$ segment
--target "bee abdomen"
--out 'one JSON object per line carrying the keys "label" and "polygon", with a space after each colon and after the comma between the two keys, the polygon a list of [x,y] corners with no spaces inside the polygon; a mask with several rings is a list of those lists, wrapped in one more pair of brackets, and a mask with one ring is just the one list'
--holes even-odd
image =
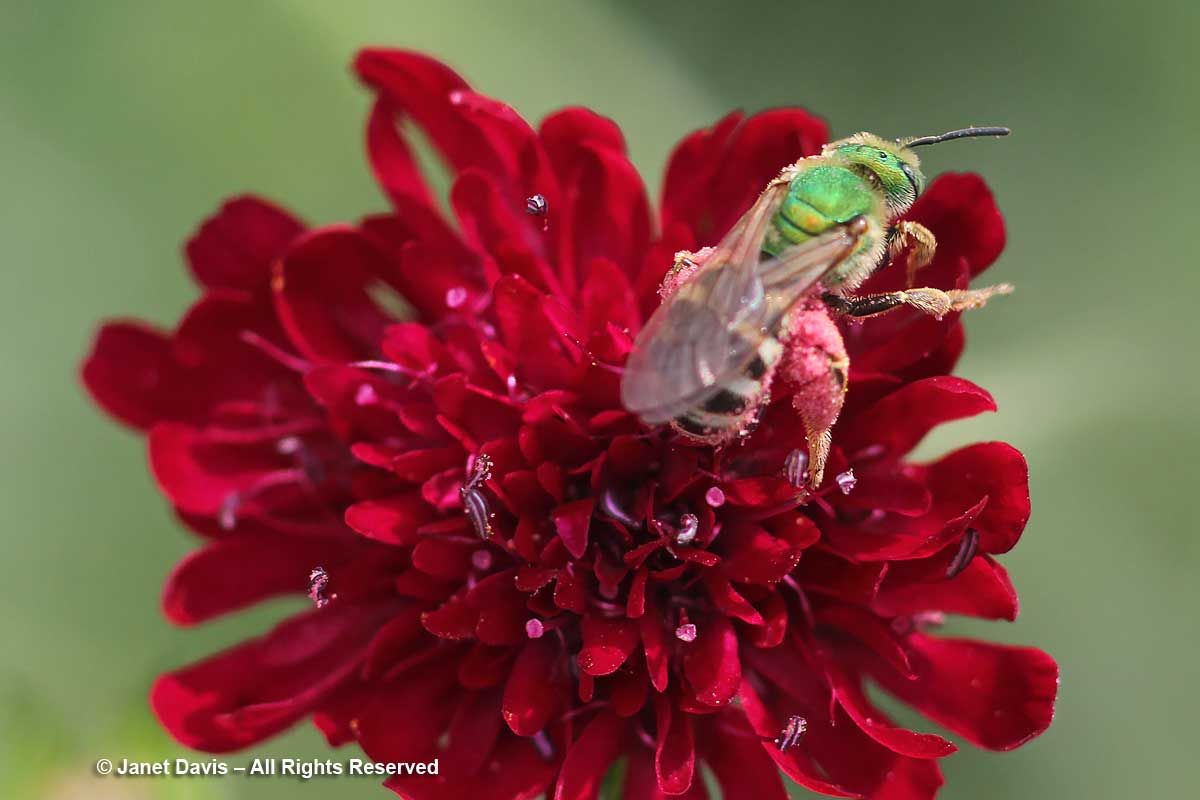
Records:
{"label": "bee abdomen", "polygon": [[752,398],[729,389],[722,389],[703,403],[702,409],[713,414],[725,414],[740,415],[746,408]]}
{"label": "bee abdomen", "polygon": [[675,419],[672,424],[676,429],[691,437],[705,441],[716,441],[727,438],[747,429],[757,414],[774,367],[782,356],[782,346],[778,339],[769,336],[764,338],[754,359],[749,363],[741,376],[723,386],[701,403]]}

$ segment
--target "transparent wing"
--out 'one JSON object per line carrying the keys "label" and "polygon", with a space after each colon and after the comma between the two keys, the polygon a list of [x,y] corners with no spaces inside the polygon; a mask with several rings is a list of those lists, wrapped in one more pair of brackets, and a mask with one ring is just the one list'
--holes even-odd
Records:
{"label": "transparent wing", "polygon": [[702,403],[751,366],[765,337],[774,334],[785,313],[813,285],[856,250],[868,224],[859,217],[803,244],[790,248],[777,257],[759,261],[763,239],[783,192],[770,188],[716,248],[699,272],[656,310],[638,336],[625,367],[621,388],[623,405],[649,424],[663,424]]}

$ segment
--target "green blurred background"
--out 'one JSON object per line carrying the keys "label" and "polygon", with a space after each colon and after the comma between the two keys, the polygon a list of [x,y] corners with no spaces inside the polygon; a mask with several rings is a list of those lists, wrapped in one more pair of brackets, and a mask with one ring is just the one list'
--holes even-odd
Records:
{"label": "green blurred background", "polygon": [[[1009,124],[1017,133],[1008,140],[956,144],[924,154],[929,171],[975,169],[987,176],[1009,221],[1010,245],[989,278],[1016,282],[1019,293],[969,317],[970,344],[959,372],[995,393],[1001,413],[941,429],[922,449],[926,455],[981,438],[1005,438],[1025,450],[1031,466],[1035,514],[1020,546],[1004,560],[1021,592],[1024,610],[1017,625],[953,623],[953,629],[1045,647],[1060,659],[1063,675],[1057,721],[1047,734],[1013,754],[965,750],[946,761],[946,798],[1109,798],[1193,796],[1197,706],[1196,459],[1199,448],[1195,242],[1200,114],[1200,10],[1195,2],[1118,7],[1093,1],[837,3],[695,0],[686,4],[529,2],[46,2],[0,1],[0,350],[2,354],[0,599],[0,797],[255,798],[385,797],[372,780],[103,780],[90,775],[99,756],[158,758],[178,753],[152,721],[143,698],[154,675],[266,627],[290,606],[282,603],[193,631],[172,630],[159,616],[158,595],[165,574],[190,545],[147,477],[142,443],[89,406],[74,376],[95,325],[104,316],[133,315],[171,325],[193,297],[179,250],[195,224],[228,195],[249,189],[279,200],[315,223],[351,219],[386,205],[370,179],[361,147],[367,97],[347,71],[354,50],[367,43],[407,46],[436,54],[534,121],[561,104],[588,104],[622,123],[636,162],[656,188],[672,142],[733,108],[802,103],[825,116],[838,136],[865,128],[886,135],[925,134],[969,124]],[[324,753],[318,737],[306,726],[260,752],[304,756]]]}

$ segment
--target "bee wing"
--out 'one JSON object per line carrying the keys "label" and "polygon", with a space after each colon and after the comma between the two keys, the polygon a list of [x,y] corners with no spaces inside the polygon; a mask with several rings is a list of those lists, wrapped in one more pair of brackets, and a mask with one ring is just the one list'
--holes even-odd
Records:
{"label": "bee wing", "polygon": [[700,270],[657,309],[638,336],[625,368],[621,389],[623,405],[649,424],[662,424],[703,403],[734,378],[743,374],[757,356],[759,347],[766,335],[773,335],[784,314],[815,283],[854,252],[867,225],[860,217],[765,261],[759,261],[764,236],[783,193],[771,187],[717,247]]}

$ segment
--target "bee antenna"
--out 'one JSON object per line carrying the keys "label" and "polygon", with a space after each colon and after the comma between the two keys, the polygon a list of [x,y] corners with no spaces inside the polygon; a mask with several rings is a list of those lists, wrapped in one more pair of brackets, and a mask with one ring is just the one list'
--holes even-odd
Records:
{"label": "bee antenna", "polygon": [[901,144],[907,148],[936,144],[960,138],[986,136],[1008,136],[1011,132],[1010,128],[998,126],[988,127],[971,127],[950,131],[940,135],[919,137],[905,142],[901,140]]}

